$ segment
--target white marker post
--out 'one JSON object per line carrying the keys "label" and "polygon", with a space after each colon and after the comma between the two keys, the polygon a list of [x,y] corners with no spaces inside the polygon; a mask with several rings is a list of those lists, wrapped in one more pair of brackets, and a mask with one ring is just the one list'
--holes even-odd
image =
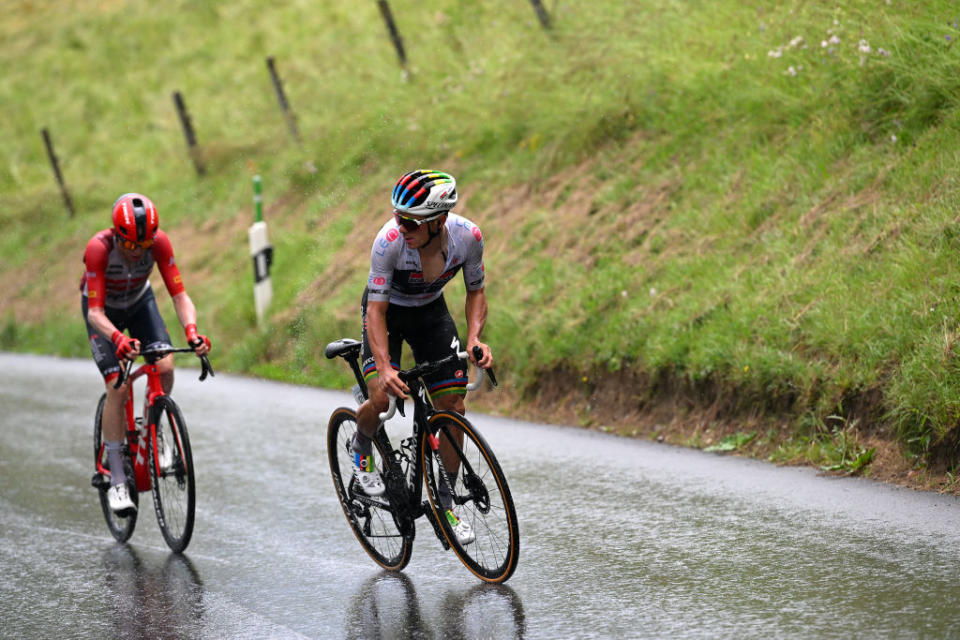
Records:
{"label": "white marker post", "polygon": [[262,325],[265,313],[272,300],[272,287],[269,275],[270,267],[272,263],[273,247],[269,243],[266,224],[262,218],[262,199],[261,178],[258,174],[253,177],[254,191],[254,198],[256,221],[248,230],[250,253],[253,259],[254,273],[254,290],[255,306],[258,324]]}

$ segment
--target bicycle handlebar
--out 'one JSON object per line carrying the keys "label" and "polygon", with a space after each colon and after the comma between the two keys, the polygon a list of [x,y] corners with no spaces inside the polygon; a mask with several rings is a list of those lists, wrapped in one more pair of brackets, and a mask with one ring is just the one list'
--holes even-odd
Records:
{"label": "bicycle handlebar", "polygon": [[[183,348],[165,347],[140,352],[140,356],[153,356],[157,359],[171,353],[194,353],[194,349],[189,347]],[[123,384],[124,380],[130,377],[130,369],[132,368],[135,359],[129,359],[122,365],[116,382],[113,387],[117,389]],[[215,373],[206,355],[199,356],[202,370],[199,379],[201,381],[205,380],[207,376],[214,377]]]}
{"label": "bicycle handlebar", "polygon": [[[429,373],[433,372],[454,359],[467,360],[469,356],[466,351],[453,354],[434,362],[428,362],[405,371],[399,372],[399,376],[405,383]],[[484,369],[474,364],[474,368],[477,374],[473,382],[466,384],[467,391],[474,391],[480,387],[485,371],[489,376],[492,384],[495,388],[497,384],[492,368]],[[387,393],[389,402],[387,411],[383,412],[378,415],[380,422],[384,422],[395,415],[397,407],[397,397]],[[482,350],[478,347],[473,348],[475,360],[482,358]]]}

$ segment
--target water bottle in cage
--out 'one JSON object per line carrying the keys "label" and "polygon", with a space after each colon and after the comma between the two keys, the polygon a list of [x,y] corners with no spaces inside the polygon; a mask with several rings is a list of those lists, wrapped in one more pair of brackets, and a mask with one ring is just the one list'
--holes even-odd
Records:
{"label": "water bottle in cage", "polygon": [[355,384],[352,389],[353,396],[358,406],[363,404],[366,399],[364,396],[359,384]]}

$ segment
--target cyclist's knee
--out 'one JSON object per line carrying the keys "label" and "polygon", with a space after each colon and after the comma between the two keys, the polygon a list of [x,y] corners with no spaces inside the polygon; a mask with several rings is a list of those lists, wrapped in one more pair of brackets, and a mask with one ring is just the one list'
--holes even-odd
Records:
{"label": "cyclist's knee", "polygon": [[156,364],[161,383],[165,393],[170,393],[172,389],[174,378],[174,365],[173,354],[168,354],[157,361]]}
{"label": "cyclist's knee", "polygon": [[174,368],[173,354],[168,354],[156,361],[157,370],[160,375],[172,375]]}
{"label": "cyclist's knee", "polygon": [[465,407],[464,396],[457,394],[451,394],[449,395],[439,397],[434,400],[434,406],[439,410],[451,410],[461,414],[465,414]]}
{"label": "cyclist's knee", "polygon": [[375,377],[368,382],[368,390],[369,402],[374,410],[378,413],[381,413],[387,411],[389,407],[389,399],[385,392],[382,391]]}
{"label": "cyclist's knee", "polygon": [[115,388],[118,376],[110,376],[105,379],[105,387],[108,401],[122,398],[125,399],[129,384],[129,380],[125,379],[123,383],[117,388]]}

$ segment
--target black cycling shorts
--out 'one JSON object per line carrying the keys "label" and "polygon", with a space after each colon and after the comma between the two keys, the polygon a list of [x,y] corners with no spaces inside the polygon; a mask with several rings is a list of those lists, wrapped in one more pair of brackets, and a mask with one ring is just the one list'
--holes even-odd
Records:
{"label": "black cycling shorts", "polygon": [[[141,341],[141,350],[171,348],[170,336],[157,306],[152,287],[148,289],[132,307],[125,309],[105,307],[106,317],[121,331],[128,330],[130,336]],[[115,354],[116,348],[108,336],[103,336],[87,321],[88,301],[86,296],[82,296],[82,310],[87,329],[92,354],[99,370],[106,379],[120,372],[120,364]]]}
{"label": "black cycling shorts", "polygon": [[[405,340],[410,347],[415,364],[430,361],[435,361],[462,350],[455,323],[445,303],[443,296],[421,307],[411,307],[389,304],[386,315],[389,351],[392,368],[400,370],[402,344]],[[465,395],[467,380],[467,360],[455,360],[423,379],[431,398],[452,394]],[[361,305],[363,324],[361,360],[364,379],[368,381],[377,375],[376,365],[370,348],[366,327],[367,293],[365,289]]]}

